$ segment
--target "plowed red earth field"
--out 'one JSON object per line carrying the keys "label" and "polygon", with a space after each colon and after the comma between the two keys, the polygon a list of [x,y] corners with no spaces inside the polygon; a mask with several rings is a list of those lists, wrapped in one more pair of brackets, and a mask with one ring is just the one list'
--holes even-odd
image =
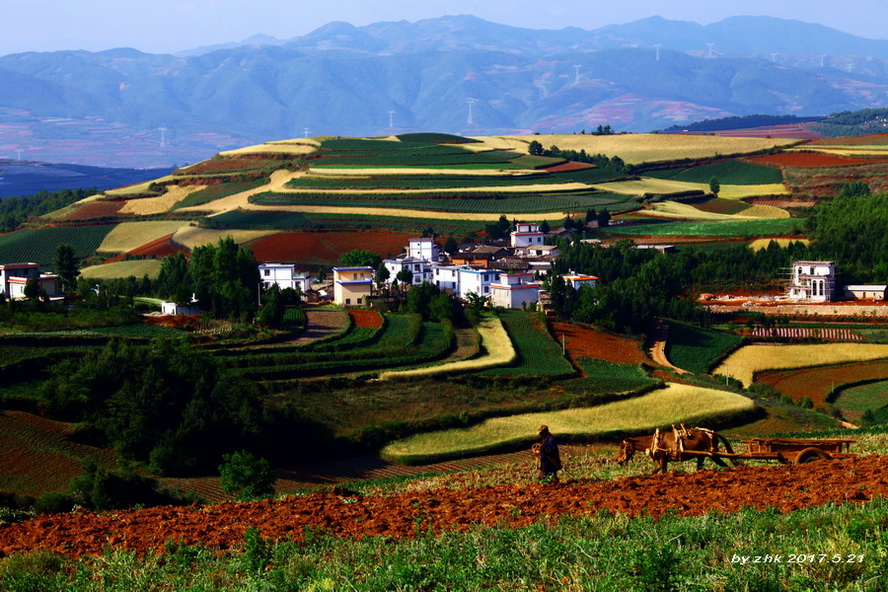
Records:
{"label": "plowed red earth field", "polygon": [[557,342],[561,343],[563,337],[568,355],[575,361],[581,358],[592,358],[617,363],[630,364],[651,363],[640,348],[639,342],[604,332],[590,327],[558,322],[554,322],[551,327]]}
{"label": "plowed red earth field", "polygon": [[297,232],[277,234],[254,241],[247,245],[253,252],[256,258],[261,261],[299,262],[309,264],[335,264],[343,253],[359,249],[366,249],[384,256],[389,254],[396,255],[404,251],[408,241],[415,234],[374,231],[357,231],[355,232]]}
{"label": "plowed red earth field", "polygon": [[330,492],[251,503],[223,503],[205,506],[164,507],[116,512],[48,515],[24,522],[0,526],[0,555],[40,548],[72,556],[99,555],[111,547],[145,553],[160,551],[168,539],[220,549],[242,546],[245,529],[251,526],[259,529],[265,538],[299,540],[306,528],[323,530],[340,537],[382,536],[413,537],[418,529],[440,531],[467,529],[476,525],[522,527],[533,523],[545,516],[593,515],[604,509],[634,516],[644,512],[656,517],[670,510],[683,515],[702,515],[710,511],[735,512],[744,507],[769,508],[784,512],[827,503],[860,503],[888,494],[888,456],[869,456],[800,465],[764,467],[738,467],[730,470],[633,477],[610,480],[579,480],[560,484],[518,483],[402,493],[394,496],[345,496]]}
{"label": "plowed red earth field", "polygon": [[747,162],[755,164],[792,167],[830,167],[873,163],[885,161],[881,159],[845,157],[820,153],[810,153],[799,152],[795,153],[783,153],[743,159]]}
{"label": "plowed red earth field", "polygon": [[356,327],[375,328],[381,327],[382,323],[382,317],[378,312],[367,310],[348,310],[349,313]]}

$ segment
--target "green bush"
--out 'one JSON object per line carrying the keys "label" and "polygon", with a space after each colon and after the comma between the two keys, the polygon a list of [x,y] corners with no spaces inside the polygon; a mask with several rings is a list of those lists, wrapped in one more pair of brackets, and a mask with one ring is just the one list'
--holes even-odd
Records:
{"label": "green bush", "polygon": [[240,499],[252,499],[271,496],[274,492],[275,473],[266,459],[257,457],[246,451],[240,451],[230,454],[223,455],[223,463],[219,466],[220,486],[225,493],[234,495]]}

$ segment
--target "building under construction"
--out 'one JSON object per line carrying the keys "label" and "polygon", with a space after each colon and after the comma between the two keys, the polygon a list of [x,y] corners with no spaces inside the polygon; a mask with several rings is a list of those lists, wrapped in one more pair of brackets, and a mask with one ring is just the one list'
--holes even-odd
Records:
{"label": "building under construction", "polygon": [[837,298],[835,263],[831,261],[795,261],[788,275],[787,286],[787,296],[793,300],[803,300],[813,302],[831,302]]}

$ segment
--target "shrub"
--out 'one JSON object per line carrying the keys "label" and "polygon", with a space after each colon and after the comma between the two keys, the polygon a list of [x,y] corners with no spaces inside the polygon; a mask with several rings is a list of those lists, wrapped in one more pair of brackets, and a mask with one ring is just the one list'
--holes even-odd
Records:
{"label": "shrub", "polygon": [[220,480],[220,485],[225,493],[234,495],[240,499],[250,499],[271,496],[274,492],[275,474],[267,460],[255,456],[244,450],[223,456],[223,463],[219,466]]}

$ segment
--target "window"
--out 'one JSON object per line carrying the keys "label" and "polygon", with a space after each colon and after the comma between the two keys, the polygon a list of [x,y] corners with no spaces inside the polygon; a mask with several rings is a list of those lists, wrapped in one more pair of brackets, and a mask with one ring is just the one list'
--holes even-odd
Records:
{"label": "window", "polygon": [[363,304],[362,303],[362,297],[358,297],[356,303],[359,305]]}
{"label": "window", "polygon": [[350,305],[351,304],[351,300],[350,298],[346,298],[345,303],[346,305]]}
{"label": "window", "polygon": [[266,276],[266,277],[270,275],[270,270],[268,269],[264,269],[264,276]]}

